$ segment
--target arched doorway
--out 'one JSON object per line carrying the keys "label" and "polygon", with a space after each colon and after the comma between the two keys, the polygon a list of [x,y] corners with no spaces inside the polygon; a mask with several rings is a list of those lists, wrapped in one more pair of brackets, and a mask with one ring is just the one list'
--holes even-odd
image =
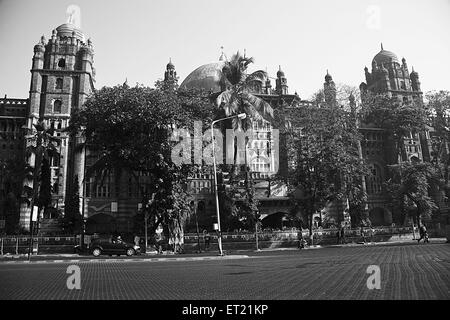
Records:
{"label": "arched doorway", "polygon": [[369,213],[369,217],[372,225],[375,226],[380,226],[387,225],[386,221],[385,220],[385,213],[383,208],[377,207],[372,209],[371,209]]}
{"label": "arched doorway", "polygon": [[281,230],[285,227],[294,227],[295,223],[291,216],[287,213],[283,212],[275,212],[277,213],[270,214],[261,220],[262,224],[262,228],[280,229]]}

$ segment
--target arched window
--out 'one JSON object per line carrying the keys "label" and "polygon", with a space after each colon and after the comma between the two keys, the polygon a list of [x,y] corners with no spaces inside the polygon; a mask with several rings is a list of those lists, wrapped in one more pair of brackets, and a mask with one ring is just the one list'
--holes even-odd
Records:
{"label": "arched window", "polygon": [[366,187],[368,195],[372,194],[376,194],[381,192],[382,190],[382,175],[380,166],[376,164],[371,164],[369,167],[370,172],[368,176],[366,178]]}
{"label": "arched window", "polygon": [[63,89],[63,78],[57,78],[56,80],[56,84],[55,89]]}
{"label": "arched window", "polygon": [[62,109],[62,104],[61,100],[55,100],[53,104],[53,112],[56,113],[61,113]]}
{"label": "arched window", "polygon": [[67,67],[66,66],[66,62],[65,59],[59,59],[58,63],[58,67],[63,68]]}

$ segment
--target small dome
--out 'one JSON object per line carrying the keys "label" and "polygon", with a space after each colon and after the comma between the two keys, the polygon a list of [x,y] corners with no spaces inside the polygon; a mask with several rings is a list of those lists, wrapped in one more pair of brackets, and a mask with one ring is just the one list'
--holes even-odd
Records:
{"label": "small dome", "polygon": [[332,76],[328,73],[328,69],[327,72],[327,73],[325,77],[325,81],[328,82],[332,81]]}
{"label": "small dome", "polygon": [[415,68],[412,68],[412,72],[410,73],[410,77],[411,79],[416,78],[416,80],[419,76],[418,73],[413,69]]}
{"label": "small dome", "polygon": [[378,54],[377,53],[373,59],[377,64],[379,66],[384,63],[385,64],[390,63],[392,58],[393,63],[394,62],[399,63],[398,57],[392,52],[385,50],[381,50]]}
{"label": "small dome", "polygon": [[74,25],[70,23],[65,23],[56,28],[57,34],[57,36],[62,37],[72,37],[73,32],[75,33],[75,37],[80,40],[84,42],[84,36],[83,32]]}
{"label": "small dome", "polygon": [[212,90],[213,92],[217,92],[221,91],[223,78],[222,70],[225,64],[224,60],[219,62],[202,65],[190,73],[181,84],[180,87],[190,89],[192,88],[201,89],[208,91]]}
{"label": "small dome", "polygon": [[166,68],[169,69],[175,69],[175,67],[171,60],[171,58],[169,62],[166,66]]}

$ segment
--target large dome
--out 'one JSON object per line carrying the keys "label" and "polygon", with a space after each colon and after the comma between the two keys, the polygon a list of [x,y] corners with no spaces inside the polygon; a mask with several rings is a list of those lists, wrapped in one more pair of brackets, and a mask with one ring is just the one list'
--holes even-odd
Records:
{"label": "large dome", "polygon": [[221,91],[222,69],[224,65],[224,61],[219,61],[219,62],[202,65],[189,74],[181,84],[180,86],[181,88],[192,89],[190,88],[203,89],[209,91],[217,92]]}
{"label": "large dome", "polygon": [[378,54],[377,53],[373,59],[373,61],[377,61],[376,62],[379,67],[382,63],[386,64],[391,62],[391,58],[393,62],[399,63],[399,61],[396,55],[392,52],[385,50],[382,49]]}
{"label": "large dome", "polygon": [[57,34],[57,36],[62,37],[71,37],[73,32],[75,32],[75,37],[80,40],[83,41],[84,41],[84,35],[82,31],[73,24],[69,23],[65,23],[56,28]]}

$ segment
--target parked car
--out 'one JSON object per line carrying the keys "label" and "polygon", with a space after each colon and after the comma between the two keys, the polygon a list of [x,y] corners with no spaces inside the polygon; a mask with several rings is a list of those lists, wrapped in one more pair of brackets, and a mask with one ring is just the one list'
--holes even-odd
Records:
{"label": "parked car", "polygon": [[96,239],[92,241],[89,247],[89,250],[91,254],[97,257],[103,254],[112,255],[119,255],[117,256],[123,255],[132,256],[140,253],[140,247],[134,244],[128,243],[120,239],[106,238],[108,239]]}

